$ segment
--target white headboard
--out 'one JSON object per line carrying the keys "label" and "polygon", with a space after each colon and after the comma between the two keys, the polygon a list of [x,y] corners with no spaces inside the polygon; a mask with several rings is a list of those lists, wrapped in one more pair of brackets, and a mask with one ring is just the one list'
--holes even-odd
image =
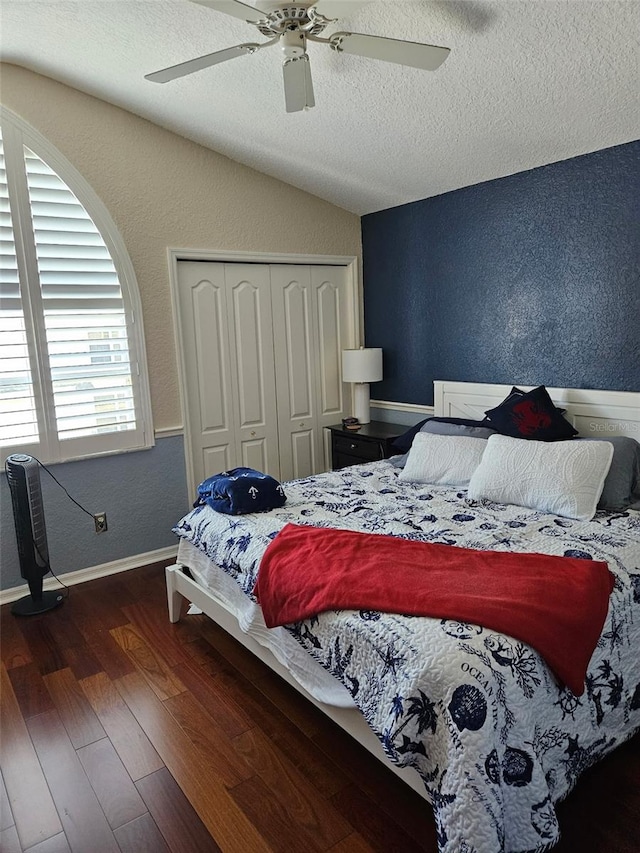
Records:
{"label": "white headboard", "polygon": [[[565,418],[571,422],[582,437],[628,436],[640,442],[640,392],[626,392],[580,389],[546,388],[556,405],[566,409]],[[511,391],[511,385],[434,381],[434,415],[440,416],[482,419],[486,410],[499,404]],[[531,386],[518,386],[525,390],[530,390]]]}

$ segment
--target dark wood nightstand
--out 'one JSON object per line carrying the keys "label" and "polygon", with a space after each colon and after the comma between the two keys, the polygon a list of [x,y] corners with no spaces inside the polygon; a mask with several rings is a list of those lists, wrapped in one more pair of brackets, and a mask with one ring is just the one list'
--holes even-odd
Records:
{"label": "dark wood nightstand", "polygon": [[409,427],[397,424],[383,422],[371,421],[370,423],[362,425],[358,431],[348,430],[340,424],[328,427],[331,432],[331,444],[332,468],[336,470],[352,465],[388,458],[397,453],[391,446],[393,440],[406,431]]}

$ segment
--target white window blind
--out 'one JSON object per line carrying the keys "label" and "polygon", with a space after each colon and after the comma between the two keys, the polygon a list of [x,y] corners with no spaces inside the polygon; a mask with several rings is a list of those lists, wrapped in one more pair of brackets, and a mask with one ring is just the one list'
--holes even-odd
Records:
{"label": "white window blind", "polygon": [[[80,195],[27,141],[20,127],[10,126],[3,115],[0,228],[2,269],[0,278],[0,442],[4,457],[19,448],[53,461],[152,445],[148,420],[148,392],[141,350],[143,343],[131,301],[132,273],[122,276],[114,253]],[[110,222],[111,242],[115,229]],[[100,205],[94,197],[94,209]]]}

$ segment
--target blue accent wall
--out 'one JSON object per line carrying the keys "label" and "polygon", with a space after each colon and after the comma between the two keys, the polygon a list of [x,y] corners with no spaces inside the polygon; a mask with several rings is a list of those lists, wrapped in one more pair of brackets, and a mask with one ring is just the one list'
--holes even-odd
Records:
{"label": "blue accent wall", "polygon": [[432,405],[434,379],[640,391],[640,140],[366,216],[362,219],[365,333],[366,346],[383,347],[385,380],[372,386],[372,398]]}
{"label": "blue accent wall", "polygon": [[[99,535],[95,533],[93,519],[75,505],[45,471],[41,469],[41,480],[51,566],[56,575],[127,558],[177,544],[178,540],[170,529],[190,508],[187,493],[183,441],[181,436],[160,439],[152,449],[47,466],[74,499],[92,513],[106,511],[108,531]],[[0,479],[0,588],[5,589],[23,584],[20,573],[9,487],[3,470]]]}

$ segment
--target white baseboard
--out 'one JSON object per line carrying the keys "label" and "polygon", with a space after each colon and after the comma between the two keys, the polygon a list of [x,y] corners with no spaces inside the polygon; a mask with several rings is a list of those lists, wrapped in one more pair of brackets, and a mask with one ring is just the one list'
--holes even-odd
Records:
{"label": "white baseboard", "polygon": [[[113,561],[108,563],[62,574],[60,578],[63,583],[68,586],[142,567],[149,564],[166,560],[175,562],[177,554],[177,545],[175,545]],[[12,602],[29,594],[29,586],[25,584],[20,586],[0,591],[0,605]],[[55,577],[47,577],[43,583],[43,590],[52,590],[59,589],[60,585]]]}

